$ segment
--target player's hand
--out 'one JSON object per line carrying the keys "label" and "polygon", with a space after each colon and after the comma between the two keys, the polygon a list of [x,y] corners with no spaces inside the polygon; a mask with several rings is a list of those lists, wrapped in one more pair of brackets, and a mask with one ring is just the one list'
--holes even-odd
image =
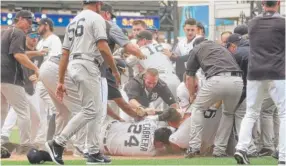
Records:
{"label": "player's hand", "polygon": [[48,48],[45,48],[40,51],[40,56],[44,56],[49,52]]}
{"label": "player's hand", "polygon": [[170,58],[172,56],[172,52],[168,49],[163,49],[163,54],[164,54]]}
{"label": "player's hand", "polygon": [[34,69],[34,74],[37,79],[39,78],[39,69],[35,70]]}
{"label": "player's hand", "polygon": [[34,74],[30,76],[29,79],[32,83],[36,83],[38,81],[38,77]]}
{"label": "player's hand", "polygon": [[64,86],[64,84],[60,83],[58,83],[56,91],[56,96],[61,102],[63,99],[65,93],[67,96],[66,90]]}
{"label": "player's hand", "polygon": [[142,53],[138,56],[136,57],[141,60],[147,59],[147,57],[143,54]]}
{"label": "player's hand", "polygon": [[119,86],[121,85],[121,81],[120,74],[117,70],[116,72],[112,72],[112,73],[116,80],[116,85]]}
{"label": "player's hand", "polygon": [[157,112],[161,111],[153,108],[145,108],[144,110],[147,114],[148,115],[156,115],[156,111]]}

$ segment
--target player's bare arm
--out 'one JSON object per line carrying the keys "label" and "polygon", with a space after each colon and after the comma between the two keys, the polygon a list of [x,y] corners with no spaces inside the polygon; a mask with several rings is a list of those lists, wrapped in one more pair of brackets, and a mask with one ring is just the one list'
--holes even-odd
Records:
{"label": "player's bare arm", "polygon": [[38,78],[39,75],[39,71],[37,70],[39,70],[37,66],[30,60],[26,54],[19,53],[15,53],[17,54],[14,54],[14,58],[22,65],[34,71],[35,71],[35,73]]}
{"label": "player's bare arm", "polygon": [[48,50],[46,49],[44,49],[40,51],[27,51],[25,52],[28,57],[31,58],[37,56],[43,56],[47,54],[48,52]]}
{"label": "player's bare arm", "polygon": [[115,64],[115,61],[114,60],[111,52],[110,49],[106,40],[100,40],[97,42],[97,46],[99,50],[101,53],[102,57],[103,57],[105,62],[108,64],[112,71],[112,73],[116,79],[117,85],[120,85],[120,75]]}
{"label": "player's bare arm", "polygon": [[124,122],[124,120],[122,119],[116,114],[114,112],[110,107],[111,106],[107,105],[107,114],[114,119],[119,121]]}
{"label": "player's bare arm", "polygon": [[190,104],[191,102],[192,104],[195,99],[196,87],[195,83],[196,85],[196,77],[194,76],[188,76],[187,74],[186,81],[186,85],[190,95]]}
{"label": "player's bare arm", "polygon": [[66,92],[66,90],[64,86],[64,81],[65,73],[67,69],[67,67],[69,60],[69,50],[63,49],[62,51],[62,55],[59,66],[59,78],[57,87],[56,91],[56,95],[59,100],[62,101],[63,99],[63,97]]}
{"label": "player's bare arm", "polygon": [[129,53],[130,54],[134,55],[139,59],[146,59],[146,57],[141,51],[138,47],[131,43],[129,43],[124,46],[124,51]]}
{"label": "player's bare arm", "polygon": [[137,115],[137,114],[127,102],[122,98],[116,98],[118,99],[114,99],[114,100],[119,107],[127,114],[132,117],[138,119],[142,118],[141,117]]}

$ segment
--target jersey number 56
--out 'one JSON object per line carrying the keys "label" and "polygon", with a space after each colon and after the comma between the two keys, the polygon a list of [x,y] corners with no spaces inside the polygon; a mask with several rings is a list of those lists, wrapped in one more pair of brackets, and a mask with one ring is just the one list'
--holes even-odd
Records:
{"label": "jersey number 56", "polygon": [[86,21],[85,20],[85,18],[82,18],[77,21],[71,23],[68,27],[69,36],[69,40],[71,41],[74,39],[74,35],[76,37],[79,37],[83,35],[84,31],[84,25],[83,27],[82,22]]}
{"label": "jersey number 56", "polygon": [[[135,146],[139,146],[139,142],[135,135],[131,135],[129,139],[130,140],[125,140],[124,142],[124,146],[130,146],[128,147]],[[140,134],[142,130],[142,125],[137,125],[139,126],[132,124],[134,125],[130,125],[130,127],[129,127],[127,132],[130,133],[136,134]]]}

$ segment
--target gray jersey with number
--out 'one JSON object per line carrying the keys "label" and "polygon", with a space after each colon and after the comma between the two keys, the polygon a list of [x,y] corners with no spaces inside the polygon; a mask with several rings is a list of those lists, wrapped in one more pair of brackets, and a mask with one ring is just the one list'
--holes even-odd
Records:
{"label": "gray jersey with number", "polygon": [[154,139],[154,135],[155,131],[158,127],[158,125],[155,121],[151,120],[144,120],[137,123],[116,122],[112,124],[110,129],[108,131],[104,130],[103,130],[101,134],[106,135],[105,140],[106,138],[106,148],[104,148],[104,143],[101,143],[101,148],[100,149],[104,150],[105,153],[109,153],[111,155],[137,156],[152,156],[156,155],[156,151],[153,143]]}
{"label": "gray jersey with number", "polygon": [[89,59],[91,60],[95,58],[101,63],[103,62],[103,57],[102,59],[101,54],[96,45],[96,44],[99,40],[103,39],[107,40],[106,29],[106,25],[104,19],[98,14],[97,13],[87,9],[81,12],[71,21],[67,27],[63,44],[63,48],[69,50],[70,52],[71,58],[72,58],[74,54],[84,54],[91,58]]}
{"label": "gray jersey with number", "polygon": [[142,52],[147,58],[144,60],[139,60],[140,65],[145,69],[149,68],[153,68],[157,69],[160,73],[174,73],[174,69],[172,63],[169,58],[165,55],[163,54],[162,49],[163,51],[163,47],[161,44],[153,43],[148,45],[147,45],[140,48],[140,49]]}

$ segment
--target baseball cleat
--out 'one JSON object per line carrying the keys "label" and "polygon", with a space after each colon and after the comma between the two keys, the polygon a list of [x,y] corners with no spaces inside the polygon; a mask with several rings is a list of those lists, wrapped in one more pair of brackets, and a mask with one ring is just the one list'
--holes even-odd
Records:
{"label": "baseball cleat", "polygon": [[200,150],[196,149],[194,149],[191,147],[190,146],[188,150],[187,148],[187,152],[186,150],[184,157],[187,158],[191,158],[196,156],[200,154]]}
{"label": "baseball cleat", "polygon": [[108,157],[100,153],[96,153],[98,154],[92,154],[88,156],[86,164],[92,165],[95,164],[109,164],[111,163],[111,159]]}
{"label": "baseball cleat", "polygon": [[237,164],[242,164],[240,165],[246,164],[250,164],[249,160],[247,156],[247,153],[243,151],[239,150],[237,150],[234,155],[235,160],[236,158]]}
{"label": "baseball cleat", "polygon": [[262,148],[259,153],[259,156],[270,156],[274,153],[273,152],[271,149],[263,148]]}
{"label": "baseball cleat", "polygon": [[45,143],[45,146],[49,154],[53,161],[54,162],[58,165],[64,165],[64,161],[62,160],[62,156],[64,151],[64,147],[61,146],[56,144],[54,140],[50,140]]}
{"label": "baseball cleat", "polygon": [[276,150],[271,156],[274,158],[278,160],[279,156],[279,151]]}

